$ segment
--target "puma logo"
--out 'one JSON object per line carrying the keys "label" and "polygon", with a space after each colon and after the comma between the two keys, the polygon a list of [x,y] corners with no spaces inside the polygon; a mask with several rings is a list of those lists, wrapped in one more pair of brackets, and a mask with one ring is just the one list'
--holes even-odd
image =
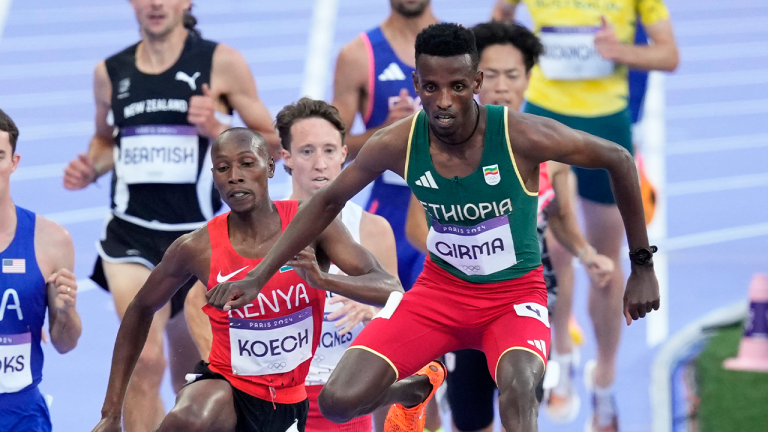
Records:
{"label": "puma logo", "polygon": [[187,83],[190,87],[193,92],[197,89],[196,80],[200,75],[200,72],[195,72],[191,77],[182,71],[178,71],[175,76],[175,79],[179,81],[183,81]]}
{"label": "puma logo", "polygon": [[242,268],[224,276],[221,275],[221,271],[220,270],[217,276],[217,283],[222,283],[227,281],[234,276],[240,272],[248,267],[249,266],[246,266]]}

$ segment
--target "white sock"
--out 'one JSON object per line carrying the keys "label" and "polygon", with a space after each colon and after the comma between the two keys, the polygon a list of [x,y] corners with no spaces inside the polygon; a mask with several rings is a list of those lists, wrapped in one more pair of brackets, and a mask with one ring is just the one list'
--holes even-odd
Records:
{"label": "white sock", "polygon": [[572,352],[567,354],[558,354],[554,356],[560,367],[559,379],[557,385],[552,390],[557,396],[564,397],[568,396],[572,390],[571,368],[573,360]]}
{"label": "white sock", "polygon": [[616,413],[613,401],[613,386],[603,387],[595,385],[594,389],[595,401],[595,412],[597,419],[598,426],[601,427],[607,426],[611,424]]}

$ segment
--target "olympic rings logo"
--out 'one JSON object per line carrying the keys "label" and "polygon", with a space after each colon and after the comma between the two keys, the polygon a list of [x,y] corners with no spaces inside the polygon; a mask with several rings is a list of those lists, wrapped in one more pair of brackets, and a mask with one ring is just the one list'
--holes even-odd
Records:
{"label": "olympic rings logo", "polygon": [[267,365],[268,369],[275,371],[279,371],[285,368],[286,366],[286,362],[274,362]]}
{"label": "olympic rings logo", "polygon": [[465,272],[470,272],[475,273],[473,272],[478,272],[482,269],[481,268],[480,266],[463,265],[462,268]]}

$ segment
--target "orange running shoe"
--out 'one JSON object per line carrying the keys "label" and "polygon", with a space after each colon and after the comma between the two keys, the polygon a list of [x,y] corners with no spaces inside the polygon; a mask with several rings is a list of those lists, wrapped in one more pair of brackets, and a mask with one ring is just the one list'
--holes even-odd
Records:
{"label": "orange running shoe", "polygon": [[384,432],[424,432],[426,419],[425,412],[427,404],[434,395],[445,380],[447,372],[444,363],[437,361],[433,361],[413,375],[426,375],[429,379],[433,387],[432,391],[423,402],[412,408],[406,408],[399,404],[393,404],[390,408],[385,421],[384,428]]}

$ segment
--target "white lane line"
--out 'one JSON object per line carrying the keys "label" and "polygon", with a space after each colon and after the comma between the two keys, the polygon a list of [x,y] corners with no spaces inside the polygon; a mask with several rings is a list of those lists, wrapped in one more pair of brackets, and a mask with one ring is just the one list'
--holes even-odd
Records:
{"label": "white lane line", "polygon": [[684,155],[709,152],[767,147],[768,145],[768,132],[761,134],[756,134],[737,136],[678,141],[674,142],[666,148],[666,155]]}
{"label": "white lane line", "polygon": [[[20,36],[7,39],[5,43],[0,47],[0,52],[19,52],[61,50],[69,50],[104,47],[112,48],[121,47],[137,38],[136,30],[122,30],[74,33],[55,35]],[[308,19],[285,19],[281,20],[253,21],[218,24],[202,26],[202,30],[206,36],[219,40],[231,40],[236,38],[255,37],[271,37],[304,34],[311,24]]]}
{"label": "white lane line", "polygon": [[[727,101],[668,106],[666,120],[694,119],[718,117],[719,118],[726,117],[768,113],[768,99]],[[768,55],[768,50],[765,51]]]}
{"label": "white lane line", "polygon": [[63,172],[67,165],[66,163],[57,163],[53,164],[35,165],[26,167],[21,165],[11,176],[9,181],[13,182],[41,179],[55,177],[63,177]]}
{"label": "white lane line", "polygon": [[661,242],[664,250],[670,251],[715,244],[736,240],[745,239],[768,235],[768,223],[755,224],[735,227],[716,230],[681,236],[669,238]]}
{"label": "white lane line", "polygon": [[[643,113],[643,139],[642,151],[646,169],[646,173],[653,184],[659,185],[660,190],[654,218],[648,228],[648,236],[651,241],[667,238],[667,198],[665,193],[667,184],[666,175],[666,159],[665,155],[666,141],[666,126],[665,121],[666,101],[665,97],[666,75],[659,72],[650,72],[649,77],[648,88]],[[658,313],[651,314],[647,325],[646,342],[648,346],[654,346],[664,341],[668,335],[669,310],[666,306],[668,297],[668,263],[667,254],[662,250],[654,259],[657,279],[659,285],[660,299],[662,305]]]}
{"label": "white lane line", "polygon": [[672,75],[668,78],[666,90],[683,90],[713,88],[720,88],[751,85],[764,84],[768,83],[768,69],[754,69],[752,70],[742,70],[722,72],[690,74]]}
{"label": "white lane line", "polygon": [[686,64],[697,61],[705,61],[748,58],[760,58],[768,55],[768,43],[764,42],[742,42],[744,43],[722,44],[712,44],[692,46],[685,46],[681,47],[681,57]]}
{"label": "white lane line", "polygon": [[303,82],[300,95],[315,99],[324,99],[326,83],[330,74],[331,51],[333,47],[335,28],[338,10],[338,0],[316,0],[313,11],[312,25],[308,37],[308,48],[304,71]]}
{"label": "white lane line", "polygon": [[768,173],[754,174],[710,179],[670,183],[663,192],[669,197],[703,193],[716,192],[730,190],[743,189],[755,187],[763,187],[768,186]]}
{"label": "white lane line", "polygon": [[[93,104],[93,95],[92,90],[74,90],[70,91],[58,91],[20,94],[3,95],[3,109],[23,109],[49,107],[64,106],[70,106],[86,104],[90,105]],[[283,74],[268,76],[256,77],[256,81],[259,91],[285,90],[290,89],[298,89],[304,76],[303,74]]]}
{"label": "white lane line", "polygon": [[0,43],[2,39],[3,30],[5,26],[9,12],[11,6],[12,0],[0,0]]}
{"label": "white lane line", "polygon": [[[126,2],[109,5],[95,5],[87,7],[71,7],[51,8],[27,10],[14,17],[13,25],[35,25],[59,23],[75,23],[96,22],[103,23],[107,22],[124,21],[128,18],[132,18],[133,12]],[[194,12],[196,16],[239,15],[253,13],[279,13],[302,12],[308,10],[311,6],[311,1],[304,1],[300,2],[293,0],[289,2],[238,2],[228,4],[224,2],[196,2]]]}
{"label": "white lane line", "polygon": [[103,221],[111,209],[107,206],[96,207],[46,214],[43,216],[61,225],[71,224],[99,220]]}
{"label": "white lane line", "polygon": [[[0,80],[23,79],[46,77],[58,77],[86,75],[91,76],[95,67],[102,59],[95,59],[89,60],[46,62],[4,65],[0,66]],[[305,58],[306,45],[293,45],[276,47],[239,50],[249,65],[269,64],[282,61],[299,61]]]}
{"label": "white lane line", "polygon": [[758,16],[745,16],[734,18],[718,18],[694,20],[678,20],[673,17],[674,25],[674,31],[677,37],[706,36],[737,34],[768,33],[768,28],[765,24],[768,16]]}
{"label": "white lane line", "polygon": [[97,284],[89,278],[83,278],[77,280],[77,289],[78,295],[101,287]]}

